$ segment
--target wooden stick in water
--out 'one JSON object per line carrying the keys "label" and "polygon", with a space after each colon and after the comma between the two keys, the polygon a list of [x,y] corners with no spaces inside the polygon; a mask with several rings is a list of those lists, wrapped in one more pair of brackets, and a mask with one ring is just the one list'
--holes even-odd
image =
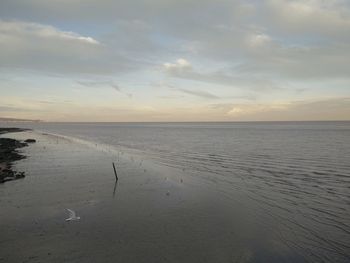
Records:
{"label": "wooden stick in water", "polygon": [[112,162],[115,176],[116,177],[116,181],[118,181],[118,178],[115,166],[114,162]]}

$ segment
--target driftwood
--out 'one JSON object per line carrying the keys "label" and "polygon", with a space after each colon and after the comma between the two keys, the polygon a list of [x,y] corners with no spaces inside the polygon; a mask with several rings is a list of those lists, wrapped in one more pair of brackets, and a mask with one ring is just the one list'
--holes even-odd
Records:
{"label": "driftwood", "polygon": [[118,177],[117,173],[114,162],[112,162],[115,176],[116,180],[117,181],[118,181]]}

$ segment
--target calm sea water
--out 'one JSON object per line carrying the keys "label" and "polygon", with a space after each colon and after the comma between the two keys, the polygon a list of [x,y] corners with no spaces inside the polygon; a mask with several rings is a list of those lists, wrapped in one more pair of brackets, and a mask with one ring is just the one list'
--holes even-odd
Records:
{"label": "calm sea water", "polygon": [[303,259],[320,262],[350,262],[350,122],[264,122],[262,123],[39,123],[35,124],[27,123],[16,124],[15,126],[26,127],[115,146],[123,150],[144,155],[158,163],[188,171],[213,184],[221,184],[220,191],[225,191],[229,194],[239,188],[248,200],[253,200],[264,213],[278,235],[278,240],[285,243],[300,254]]}

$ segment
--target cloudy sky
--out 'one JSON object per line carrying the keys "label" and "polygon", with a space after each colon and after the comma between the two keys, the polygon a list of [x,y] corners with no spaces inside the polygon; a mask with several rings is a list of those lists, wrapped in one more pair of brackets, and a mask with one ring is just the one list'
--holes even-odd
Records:
{"label": "cloudy sky", "polygon": [[350,120],[350,0],[344,0],[210,0],[60,0],[0,0],[0,117],[39,119],[49,121],[243,121],[258,120]]}

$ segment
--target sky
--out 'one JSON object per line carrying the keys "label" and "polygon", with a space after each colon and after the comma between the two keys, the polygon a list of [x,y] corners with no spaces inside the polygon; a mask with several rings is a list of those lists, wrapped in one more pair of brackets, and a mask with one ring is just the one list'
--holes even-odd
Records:
{"label": "sky", "polygon": [[342,0],[153,0],[0,0],[0,117],[34,119],[46,121],[198,121],[274,121],[317,120],[350,120],[350,0]]}

